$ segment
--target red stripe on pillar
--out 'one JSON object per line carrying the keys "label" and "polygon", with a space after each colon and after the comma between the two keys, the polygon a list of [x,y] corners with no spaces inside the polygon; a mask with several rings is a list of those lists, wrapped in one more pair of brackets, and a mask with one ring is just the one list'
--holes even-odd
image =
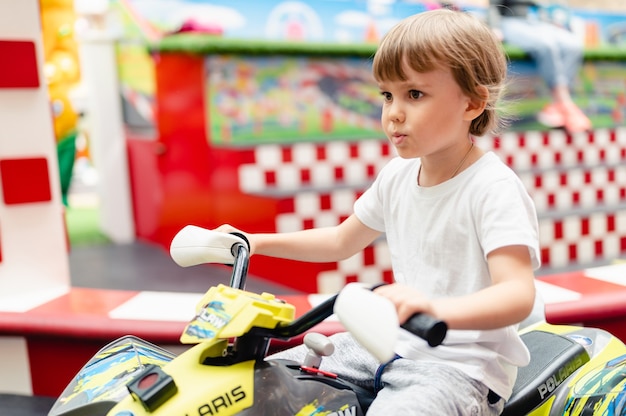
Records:
{"label": "red stripe on pillar", "polygon": [[39,88],[39,82],[38,69],[34,42],[30,41],[16,41],[0,40],[0,53],[3,63],[0,67],[0,88]]}
{"label": "red stripe on pillar", "polygon": [[37,202],[45,202],[51,200],[51,193],[47,159],[43,157],[39,158],[11,159],[0,160],[0,178],[2,185],[4,201],[7,205]]}

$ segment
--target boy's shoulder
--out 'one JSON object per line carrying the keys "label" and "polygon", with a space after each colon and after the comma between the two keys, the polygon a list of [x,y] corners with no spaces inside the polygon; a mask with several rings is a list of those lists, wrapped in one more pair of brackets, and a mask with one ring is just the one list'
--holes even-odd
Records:
{"label": "boy's shoulder", "polygon": [[513,176],[516,177],[515,173],[501,158],[491,151],[486,151],[476,163],[478,174],[482,174],[496,180]]}
{"label": "boy's shoulder", "polygon": [[464,186],[480,189],[482,193],[488,193],[496,195],[500,193],[503,195],[510,191],[515,192],[521,191],[525,187],[517,173],[498,156],[492,152],[486,152],[475,164],[474,169],[468,169],[465,176],[465,182]]}

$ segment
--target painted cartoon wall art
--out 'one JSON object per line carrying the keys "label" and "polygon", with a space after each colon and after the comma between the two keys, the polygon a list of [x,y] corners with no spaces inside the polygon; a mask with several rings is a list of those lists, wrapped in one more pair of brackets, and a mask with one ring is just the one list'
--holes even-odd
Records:
{"label": "painted cartoon wall art", "polygon": [[349,140],[382,137],[380,126],[380,95],[372,76],[368,62],[362,59],[327,59],[311,57],[290,58],[277,56],[250,57],[216,55],[207,57],[206,67],[210,68],[207,85],[207,107],[210,130],[207,135],[213,144],[243,145],[267,142],[324,141],[335,139]]}

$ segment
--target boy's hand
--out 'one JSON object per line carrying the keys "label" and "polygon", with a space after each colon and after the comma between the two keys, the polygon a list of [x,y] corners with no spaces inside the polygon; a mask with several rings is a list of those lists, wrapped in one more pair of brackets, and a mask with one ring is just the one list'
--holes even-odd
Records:
{"label": "boy's hand", "polygon": [[402,284],[394,283],[395,284],[383,285],[375,289],[375,293],[387,298],[395,305],[398,315],[398,319],[401,324],[405,323],[408,319],[416,313],[425,313],[433,315],[431,302],[417,290],[411,287]]}
{"label": "boy's hand", "polygon": [[214,231],[225,233],[239,233],[245,236],[250,246],[250,256],[254,254],[256,248],[254,242],[253,238],[251,238],[251,235],[243,231],[236,228],[229,224],[223,224],[214,229]]}

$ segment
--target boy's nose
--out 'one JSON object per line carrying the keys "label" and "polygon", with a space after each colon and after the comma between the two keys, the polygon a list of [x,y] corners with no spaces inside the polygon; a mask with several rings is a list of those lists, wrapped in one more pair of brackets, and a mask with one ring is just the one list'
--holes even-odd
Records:
{"label": "boy's nose", "polygon": [[388,116],[391,121],[396,122],[403,122],[404,120],[404,112],[398,104],[393,104],[389,107],[388,112]]}

